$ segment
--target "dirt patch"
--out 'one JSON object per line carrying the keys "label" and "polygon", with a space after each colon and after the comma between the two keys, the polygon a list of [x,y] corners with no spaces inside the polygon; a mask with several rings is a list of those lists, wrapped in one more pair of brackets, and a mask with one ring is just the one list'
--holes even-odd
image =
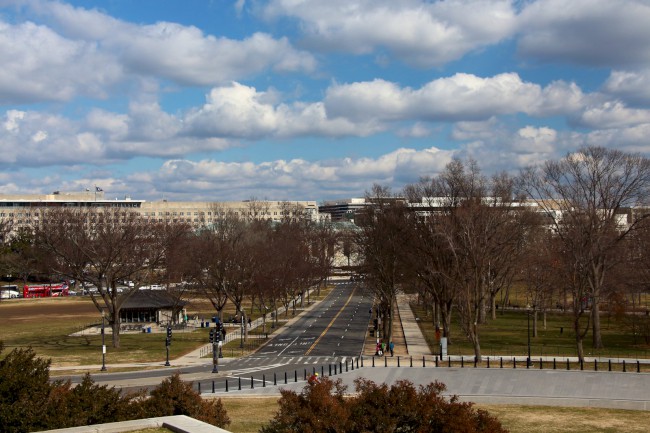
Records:
{"label": "dirt patch", "polygon": [[58,298],[56,299],[23,299],[12,302],[4,302],[0,303],[0,309],[3,319],[30,321],[40,317],[77,318],[84,316],[99,316],[98,311],[90,299],[72,299]]}

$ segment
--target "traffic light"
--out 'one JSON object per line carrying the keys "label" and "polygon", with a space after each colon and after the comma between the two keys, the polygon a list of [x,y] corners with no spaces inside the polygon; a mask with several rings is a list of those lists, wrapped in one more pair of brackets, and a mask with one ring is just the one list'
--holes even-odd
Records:
{"label": "traffic light", "polygon": [[167,339],[170,339],[171,341],[172,335],[172,330],[171,326],[168,326],[167,329]]}
{"label": "traffic light", "polygon": [[214,329],[210,329],[209,336],[209,341],[210,343],[214,343],[215,341],[215,334],[217,334],[216,330]]}

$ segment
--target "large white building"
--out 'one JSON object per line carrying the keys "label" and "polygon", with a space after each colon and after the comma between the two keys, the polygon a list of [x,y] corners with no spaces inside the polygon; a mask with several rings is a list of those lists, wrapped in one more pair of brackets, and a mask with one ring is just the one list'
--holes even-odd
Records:
{"label": "large white building", "polygon": [[190,201],[182,202],[164,200],[158,201],[135,200],[128,197],[112,200],[106,199],[104,191],[69,192],[56,191],[51,194],[36,194],[14,195],[0,194],[0,221],[10,221],[14,230],[23,227],[38,225],[44,210],[58,207],[87,209],[124,208],[137,213],[144,219],[153,221],[186,222],[196,227],[210,223],[229,212],[245,218],[278,221],[288,217],[308,220],[318,222],[329,219],[329,214],[319,214],[317,201],[261,201],[255,200],[216,202],[209,201],[197,202]]}

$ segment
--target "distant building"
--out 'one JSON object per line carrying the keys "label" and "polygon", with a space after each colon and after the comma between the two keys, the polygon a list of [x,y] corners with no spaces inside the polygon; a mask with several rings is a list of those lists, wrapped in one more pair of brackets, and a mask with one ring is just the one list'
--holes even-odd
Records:
{"label": "distant building", "polygon": [[347,221],[354,222],[355,217],[357,212],[365,208],[371,204],[364,198],[348,198],[350,199],[345,199],[329,201],[325,201],[317,210],[322,214],[330,214],[332,222],[340,222]]}
{"label": "distant building", "polygon": [[329,219],[329,215],[319,213],[316,201],[258,201],[254,200],[218,202],[206,201],[200,202],[186,201],[182,202],[162,200],[158,201],[134,200],[127,196],[123,199],[106,200],[104,191],[96,187],[94,191],[74,192],[64,192],[56,191],[51,194],[36,194],[14,195],[0,194],[0,221],[11,221],[14,230],[22,227],[37,226],[42,217],[43,210],[54,208],[70,208],[89,209],[122,208],[131,210],[139,214],[145,220],[161,222],[185,222],[196,227],[211,223],[227,213],[232,212],[241,217],[279,221],[285,218],[305,219],[318,222]]}

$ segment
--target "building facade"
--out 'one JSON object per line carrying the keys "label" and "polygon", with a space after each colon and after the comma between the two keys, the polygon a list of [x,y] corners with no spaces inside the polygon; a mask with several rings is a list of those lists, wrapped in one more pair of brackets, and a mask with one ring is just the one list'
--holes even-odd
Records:
{"label": "building facade", "polygon": [[301,219],[317,222],[328,220],[329,214],[320,214],[316,201],[259,201],[255,200],[218,202],[206,201],[173,201],[163,200],[157,201],[135,200],[128,197],[112,200],[106,199],[104,191],[98,189],[97,191],[71,192],[56,191],[51,194],[36,194],[14,195],[0,194],[0,221],[8,221],[13,231],[23,227],[38,226],[46,210],[54,208],[71,208],[95,210],[114,208],[127,209],[136,213],[144,220],[162,222],[184,222],[196,227],[211,223],[229,213],[245,218],[278,221],[288,218]]}

